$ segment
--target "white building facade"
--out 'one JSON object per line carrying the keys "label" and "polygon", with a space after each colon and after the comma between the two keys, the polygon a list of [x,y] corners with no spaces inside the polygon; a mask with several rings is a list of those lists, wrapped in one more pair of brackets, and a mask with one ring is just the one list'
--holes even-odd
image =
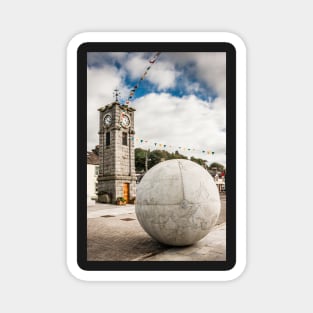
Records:
{"label": "white building facade", "polygon": [[99,165],[89,164],[87,164],[87,206],[94,205],[97,199],[97,178],[99,169]]}

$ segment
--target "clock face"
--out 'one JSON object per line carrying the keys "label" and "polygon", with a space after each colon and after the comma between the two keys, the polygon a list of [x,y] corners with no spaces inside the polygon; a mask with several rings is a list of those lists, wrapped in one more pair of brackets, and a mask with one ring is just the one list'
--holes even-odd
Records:
{"label": "clock face", "polygon": [[125,128],[129,127],[130,125],[130,120],[129,116],[123,113],[122,112],[121,119],[121,125]]}
{"label": "clock face", "polygon": [[112,118],[111,114],[106,114],[103,119],[105,127],[106,126],[110,126],[112,122]]}

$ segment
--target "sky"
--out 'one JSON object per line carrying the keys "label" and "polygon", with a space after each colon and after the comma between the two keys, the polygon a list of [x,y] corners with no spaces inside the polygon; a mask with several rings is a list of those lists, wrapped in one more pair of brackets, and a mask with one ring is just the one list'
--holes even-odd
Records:
{"label": "sky", "polygon": [[[160,149],[172,152],[177,151],[189,157],[193,156],[207,160],[209,164],[216,161],[226,166],[226,53],[200,52],[179,53],[175,52],[162,52],[154,63],[149,62],[155,56],[155,52],[89,52],[87,58],[87,148],[90,152],[98,143],[99,113],[97,109],[114,101],[113,90],[118,88],[120,92],[119,102],[124,103],[128,98],[131,90],[135,85],[139,85],[128,105],[136,109],[135,116],[135,147],[146,149]],[[151,66],[143,80],[140,80],[148,66]]]}

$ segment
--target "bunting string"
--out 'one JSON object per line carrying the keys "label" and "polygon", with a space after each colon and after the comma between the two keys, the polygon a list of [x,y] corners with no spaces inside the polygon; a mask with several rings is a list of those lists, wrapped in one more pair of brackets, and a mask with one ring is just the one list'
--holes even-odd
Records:
{"label": "bunting string", "polygon": [[166,144],[157,142],[153,142],[150,140],[148,140],[137,138],[132,137],[133,142],[135,139],[136,143],[136,144],[143,145],[148,145],[154,149],[161,149],[168,148],[178,150],[178,151],[187,153],[190,152],[192,153],[214,155],[215,153],[214,151],[207,149],[197,149],[189,147],[173,145],[171,144]]}
{"label": "bunting string", "polygon": [[149,59],[149,64],[145,69],[144,73],[143,74],[138,81],[133,87],[130,91],[129,95],[126,101],[125,100],[125,105],[130,105],[130,104],[134,97],[135,93],[139,87],[141,83],[145,78],[152,66],[155,64],[161,53],[162,52],[156,52],[153,56],[153,57]]}

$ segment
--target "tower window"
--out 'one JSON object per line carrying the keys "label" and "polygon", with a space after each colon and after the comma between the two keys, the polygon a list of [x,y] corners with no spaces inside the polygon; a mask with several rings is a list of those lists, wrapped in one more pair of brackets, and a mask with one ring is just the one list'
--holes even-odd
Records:
{"label": "tower window", "polygon": [[110,132],[107,132],[106,135],[106,146],[109,146],[110,144]]}
{"label": "tower window", "polygon": [[123,132],[122,135],[122,144],[126,146],[128,145],[127,142],[127,137],[128,137],[126,132]]}

